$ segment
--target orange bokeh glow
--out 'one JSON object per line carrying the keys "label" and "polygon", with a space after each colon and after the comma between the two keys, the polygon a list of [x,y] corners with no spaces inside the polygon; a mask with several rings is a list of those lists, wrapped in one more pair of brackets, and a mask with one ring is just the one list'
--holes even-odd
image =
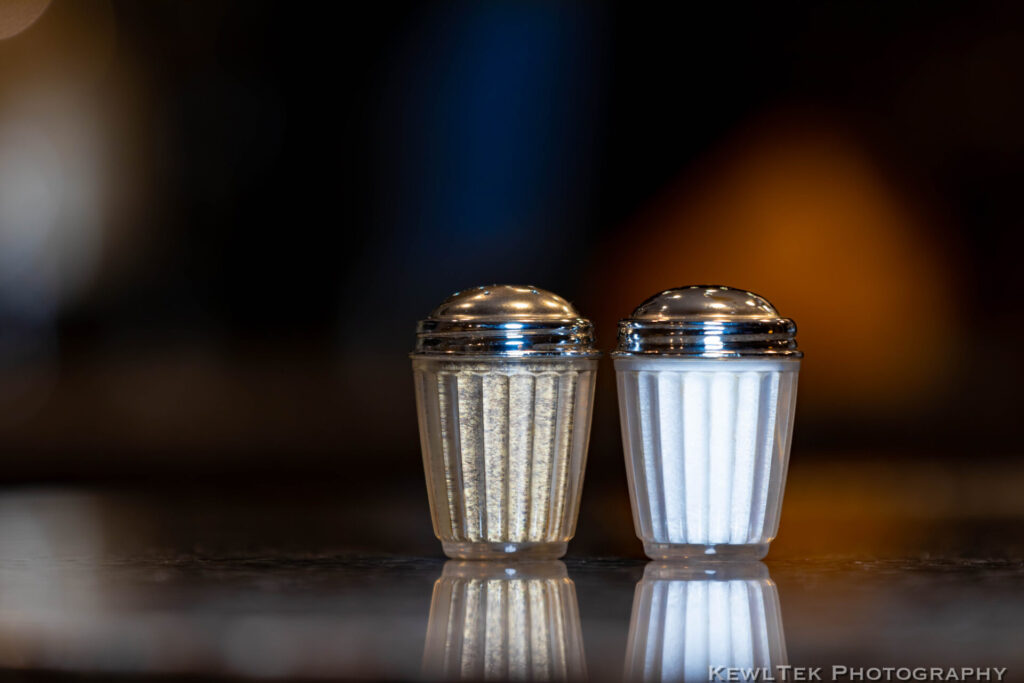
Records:
{"label": "orange bokeh glow", "polygon": [[28,28],[40,17],[49,5],[50,0],[5,0],[0,3],[0,40],[14,37]]}
{"label": "orange bokeh glow", "polygon": [[801,377],[802,410],[813,413],[872,414],[899,406],[904,413],[941,393],[955,356],[954,330],[956,269],[949,258],[950,246],[886,180],[859,145],[831,129],[791,122],[758,128],[723,151],[637,221],[608,248],[597,290],[601,291],[599,322],[607,340],[613,324],[647,296],[667,288],[688,284],[726,284],[761,293],[799,324],[799,344],[807,353]]}

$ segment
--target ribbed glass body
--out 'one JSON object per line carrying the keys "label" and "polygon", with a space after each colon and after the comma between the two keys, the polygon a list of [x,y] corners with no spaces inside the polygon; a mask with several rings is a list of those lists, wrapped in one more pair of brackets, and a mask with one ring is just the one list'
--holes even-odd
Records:
{"label": "ribbed glass body", "polygon": [[434,588],[424,652],[423,671],[427,678],[442,680],[575,680],[587,678],[582,636],[574,583],[568,578],[564,563],[556,561],[505,564],[449,561]]}
{"label": "ribbed glass body", "polygon": [[778,529],[781,501],[787,471],[800,360],[655,358],[625,357],[615,359],[626,465],[636,532],[650,558],[661,559],[706,557],[756,559],[764,556]]}
{"label": "ribbed glass body", "polygon": [[[735,667],[741,680],[783,680],[778,667],[787,664],[786,650],[777,590],[763,563],[736,563],[715,570],[650,563],[636,588],[628,638],[623,678],[628,681],[701,681],[716,680],[709,671],[716,667]],[[727,671],[720,679],[728,679]]]}
{"label": "ribbed glass body", "polygon": [[413,359],[422,450],[435,533],[442,542],[446,554],[454,558],[473,559],[519,555],[541,558],[560,558],[575,530],[589,435],[597,360],[593,359],[562,358],[542,359],[506,358],[440,359],[417,357]]}

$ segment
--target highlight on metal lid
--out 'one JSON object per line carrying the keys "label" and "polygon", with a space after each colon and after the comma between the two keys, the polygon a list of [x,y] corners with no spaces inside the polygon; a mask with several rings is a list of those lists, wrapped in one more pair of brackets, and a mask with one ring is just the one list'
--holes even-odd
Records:
{"label": "highlight on metal lid", "polygon": [[667,355],[712,358],[760,357],[778,357],[799,358],[803,355],[796,343],[796,325],[793,320],[781,317],[775,307],[765,298],[752,292],[720,285],[693,285],[664,291],[649,298],[637,307],[630,318],[619,321],[618,342],[613,356]]}
{"label": "highlight on metal lid", "polygon": [[425,319],[418,323],[416,347],[412,355],[467,355],[517,357],[557,357],[561,356],[594,357],[600,355],[594,348],[593,324],[586,319],[565,299],[551,292],[533,286],[497,285],[470,288],[457,292],[446,299]]}

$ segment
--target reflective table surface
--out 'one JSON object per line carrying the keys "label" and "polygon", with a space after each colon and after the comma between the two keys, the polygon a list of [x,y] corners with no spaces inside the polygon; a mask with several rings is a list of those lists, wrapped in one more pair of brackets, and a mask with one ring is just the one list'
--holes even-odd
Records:
{"label": "reflective table surface", "polygon": [[[373,506],[333,496],[327,488],[283,494],[269,491],[176,493],[76,488],[18,488],[0,492],[0,669],[19,678],[180,677],[318,679],[467,679],[708,680],[708,667],[1006,667],[1005,680],[1024,680],[1024,564],[1019,553],[1024,525],[1014,514],[951,517],[886,514],[887,526],[865,512],[854,520],[812,514],[817,501],[798,484],[780,539],[765,562],[724,565],[671,565],[631,557],[588,556],[601,529],[585,535],[564,561],[512,564],[445,561],[428,532],[423,539],[422,500],[407,496]],[[415,518],[405,531],[416,543],[381,532]],[[839,492],[832,510],[843,509]],[[368,524],[377,532],[357,533]]]}

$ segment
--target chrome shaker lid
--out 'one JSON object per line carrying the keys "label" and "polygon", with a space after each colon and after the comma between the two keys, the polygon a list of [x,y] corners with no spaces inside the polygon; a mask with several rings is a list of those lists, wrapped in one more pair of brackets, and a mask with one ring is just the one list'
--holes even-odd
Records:
{"label": "chrome shaker lid", "polygon": [[417,340],[413,355],[468,355],[514,357],[556,357],[560,356],[595,357],[593,324],[582,316],[568,301],[548,291],[531,286],[491,285],[462,290],[447,298],[424,320],[417,324]]}
{"label": "chrome shaker lid", "polygon": [[803,354],[797,348],[795,323],[790,319],[781,317],[773,305],[763,297],[748,291],[717,285],[694,285],[664,291],[649,298],[636,308],[630,318],[620,321],[617,347],[612,356],[666,355],[709,358],[770,357],[800,358]]}

